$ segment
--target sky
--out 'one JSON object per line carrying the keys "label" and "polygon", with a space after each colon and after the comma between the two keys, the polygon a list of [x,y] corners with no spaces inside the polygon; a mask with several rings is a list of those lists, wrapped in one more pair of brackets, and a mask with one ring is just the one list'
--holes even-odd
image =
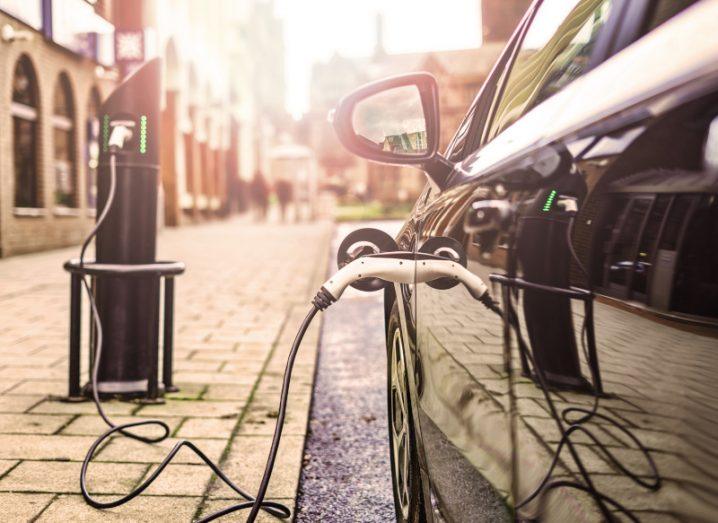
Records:
{"label": "sky", "polygon": [[335,52],[348,57],[370,56],[374,51],[377,13],[382,13],[384,21],[384,47],[388,53],[459,49],[479,46],[481,41],[480,16],[480,0],[275,0],[276,13],[283,19],[286,62],[286,105],[292,116],[298,117],[307,110],[311,64],[329,59]]}

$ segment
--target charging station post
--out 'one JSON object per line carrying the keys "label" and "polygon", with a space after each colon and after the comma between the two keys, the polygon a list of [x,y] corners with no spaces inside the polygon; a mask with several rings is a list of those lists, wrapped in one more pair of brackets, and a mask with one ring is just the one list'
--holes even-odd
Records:
{"label": "charging station post", "polygon": [[[102,322],[103,338],[102,358],[99,363],[97,388],[100,394],[124,397],[143,397],[151,401],[156,401],[161,392],[158,383],[159,366],[160,280],[165,278],[163,367],[164,389],[172,390],[172,338],[174,294],[174,277],[184,271],[184,265],[177,262],[156,262],[157,210],[159,178],[159,142],[161,62],[157,58],[142,66],[113,92],[100,109],[102,135],[98,179],[98,210],[104,208],[110,198],[110,158],[113,154],[116,183],[106,218],[96,233],[96,262],[68,261],[64,268],[72,273],[70,328],[70,399],[89,395],[88,386],[80,390],[80,354],[81,280],[84,275],[91,276],[97,312]],[[96,338],[91,334],[91,358],[95,351]],[[111,137],[117,137],[118,143],[111,143]]]}

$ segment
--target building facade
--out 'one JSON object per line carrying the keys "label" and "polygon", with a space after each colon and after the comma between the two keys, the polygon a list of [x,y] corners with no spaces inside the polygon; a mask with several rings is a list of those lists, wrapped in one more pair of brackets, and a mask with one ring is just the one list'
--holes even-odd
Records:
{"label": "building facade", "polygon": [[[101,14],[107,3],[90,4],[84,1],[44,2],[23,2],[0,0],[0,144],[0,257],[79,243],[91,227],[95,214],[95,182],[98,153],[98,130],[97,111],[101,101],[113,88],[115,78],[111,68],[111,45],[107,53],[107,42],[113,26]],[[75,25],[79,16],[83,18],[83,28]]]}
{"label": "building facade", "polygon": [[246,186],[255,171],[269,169],[269,152],[285,119],[284,98],[284,59],[281,21],[275,16],[273,1],[236,2],[229,0],[198,2],[191,0],[151,0],[155,13],[163,14],[145,22],[155,28],[154,36],[157,53],[164,58],[165,74],[162,131],[163,139],[161,169],[166,224],[171,226],[224,216],[246,208]]}
{"label": "building facade", "polygon": [[164,64],[161,132],[160,225],[172,226],[223,217],[246,206],[243,191],[255,170],[268,170],[269,152],[286,120],[284,108],[284,63],[282,29],[271,0],[201,2],[193,0],[0,0],[0,229],[0,257],[77,244],[94,224],[99,125],[97,119],[98,107],[120,80],[144,61],[160,56]]}

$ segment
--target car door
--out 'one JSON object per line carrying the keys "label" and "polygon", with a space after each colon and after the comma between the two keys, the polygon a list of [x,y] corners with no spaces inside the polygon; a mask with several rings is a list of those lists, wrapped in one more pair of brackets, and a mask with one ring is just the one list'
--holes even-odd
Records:
{"label": "car door", "polygon": [[[461,285],[445,289],[418,284],[415,288],[418,414],[424,451],[432,489],[444,518],[451,521],[475,521],[483,514],[497,514],[497,504],[510,503],[519,478],[514,470],[519,441],[526,433],[515,429],[516,420],[510,414],[510,383],[503,340],[505,334],[501,318],[473,299]],[[618,3],[608,0],[548,1],[537,4],[521,37],[521,44],[502,70],[498,72],[495,89],[486,90],[481,120],[473,122],[472,134],[464,140],[455,140],[449,153],[457,151],[456,143],[463,144],[465,155],[472,151],[471,146],[486,142],[485,157],[471,161],[493,163],[511,150],[531,151],[548,159],[566,157],[566,151],[541,145],[541,130],[566,108],[551,101],[553,96],[589,69],[596,49],[601,49],[608,34],[605,29],[615,17]],[[464,220],[470,205],[477,200],[500,200],[517,202],[528,196],[495,183],[488,185],[479,177],[464,179],[445,191],[431,193],[417,220],[417,248],[433,237],[448,237],[459,243],[468,256],[468,268],[489,283],[491,273],[506,271],[508,237],[496,236],[479,237],[465,233]],[[541,410],[530,398],[519,398],[522,407]],[[567,321],[571,311],[564,302],[553,307],[562,307],[563,321]],[[506,173],[522,158],[507,158]],[[466,165],[459,164],[453,176],[459,180]],[[537,445],[532,451],[539,454],[547,452]],[[501,296],[500,287],[493,286],[494,295]],[[534,107],[524,125],[523,116]],[[570,163],[558,163],[567,169]]]}

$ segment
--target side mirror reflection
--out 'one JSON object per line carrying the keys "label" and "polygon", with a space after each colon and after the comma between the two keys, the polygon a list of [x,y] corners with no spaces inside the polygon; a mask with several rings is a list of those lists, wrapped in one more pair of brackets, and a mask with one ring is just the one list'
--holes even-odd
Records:
{"label": "side mirror reflection", "polygon": [[412,73],[368,84],[354,91],[340,101],[333,115],[333,124],[342,145],[356,155],[373,161],[392,164],[424,164],[435,160],[437,156],[439,133],[438,89],[435,78],[427,73]]}
{"label": "side mirror reflection", "polygon": [[354,108],[352,116],[352,124],[355,135],[361,139],[365,139],[368,146],[373,146],[380,151],[393,153],[399,155],[422,155],[428,150],[426,122],[420,93],[416,85],[406,85],[379,92],[358,102]]}

